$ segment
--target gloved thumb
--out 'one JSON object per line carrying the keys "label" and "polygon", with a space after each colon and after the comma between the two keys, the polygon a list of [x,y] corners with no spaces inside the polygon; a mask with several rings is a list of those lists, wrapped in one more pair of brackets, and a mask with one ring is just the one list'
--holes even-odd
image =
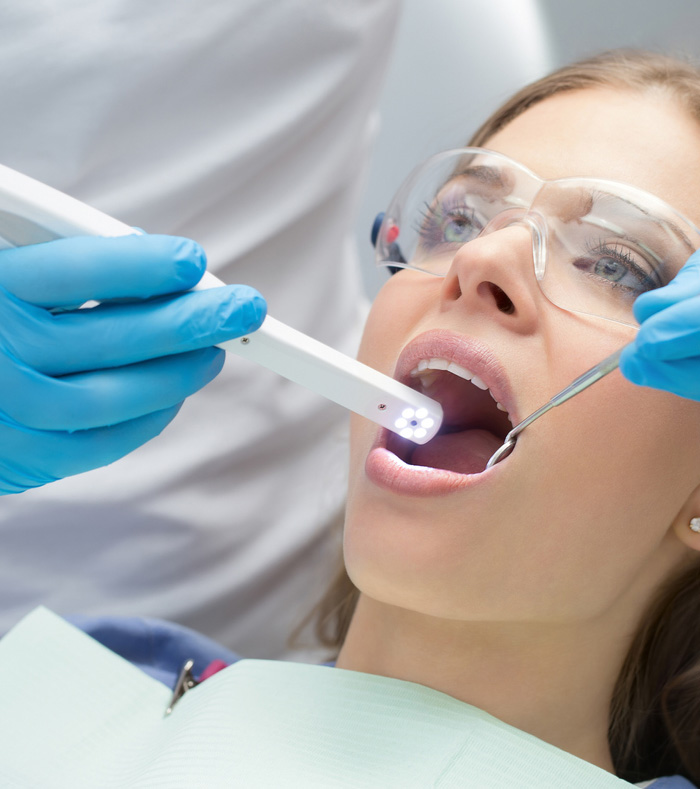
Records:
{"label": "gloved thumb", "polygon": [[636,320],[641,324],[655,314],[681,301],[700,294],[700,250],[697,250],[689,259],[670,283],[664,286],[640,295],[634,303],[633,310]]}
{"label": "gloved thumb", "polygon": [[640,356],[636,348],[634,343],[631,343],[622,350],[619,362],[619,367],[620,371],[625,378],[635,384],[641,386],[649,385],[648,381],[650,366],[647,360]]}

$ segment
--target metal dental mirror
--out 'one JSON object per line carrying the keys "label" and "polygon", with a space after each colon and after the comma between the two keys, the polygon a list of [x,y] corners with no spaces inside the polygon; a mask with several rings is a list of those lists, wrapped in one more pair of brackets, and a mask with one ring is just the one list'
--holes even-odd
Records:
{"label": "metal dental mirror", "polygon": [[519,434],[534,421],[553,408],[562,404],[584,390],[619,366],[619,361],[623,348],[620,348],[615,352],[577,378],[570,384],[554,396],[544,405],[523,420],[508,433],[501,447],[499,447],[489,460],[485,469],[490,468],[510,454],[515,446]]}

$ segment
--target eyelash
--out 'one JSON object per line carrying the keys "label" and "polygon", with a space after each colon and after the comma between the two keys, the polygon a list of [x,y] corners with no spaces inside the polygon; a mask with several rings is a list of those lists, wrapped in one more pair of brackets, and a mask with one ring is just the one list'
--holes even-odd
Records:
{"label": "eyelash", "polygon": [[[587,254],[594,254],[604,257],[606,256],[622,263],[629,271],[637,276],[641,286],[646,290],[652,289],[659,285],[652,273],[648,273],[635,263],[630,251],[619,246],[609,246],[604,243],[594,243],[587,240],[586,247]],[[616,282],[611,281],[610,286],[614,288],[621,288],[627,287]]]}
{"label": "eyelash", "polygon": [[475,219],[475,214],[473,210],[463,205],[456,205],[452,207],[445,203],[440,205],[440,212],[433,205],[426,202],[423,208],[420,212],[420,218],[416,223],[415,229],[420,236],[424,235],[428,232],[427,240],[430,245],[434,246],[439,243],[445,243],[444,238],[438,238],[438,233],[442,235],[442,226],[445,218],[450,218],[459,217],[473,224]]}
{"label": "eyelash", "polygon": [[[443,235],[445,220],[451,221],[458,217],[475,226],[475,216],[474,211],[463,205],[450,206],[447,202],[443,203],[437,208],[433,204],[426,202],[421,212],[415,228],[418,233],[431,248],[446,243]],[[655,270],[648,273],[636,263],[630,250],[618,245],[609,245],[602,241],[586,240],[586,254],[600,258],[607,257],[619,262],[638,280],[640,289],[645,291],[653,289],[659,285]],[[614,289],[622,288],[627,291],[631,291],[635,288],[610,280],[607,284]]]}

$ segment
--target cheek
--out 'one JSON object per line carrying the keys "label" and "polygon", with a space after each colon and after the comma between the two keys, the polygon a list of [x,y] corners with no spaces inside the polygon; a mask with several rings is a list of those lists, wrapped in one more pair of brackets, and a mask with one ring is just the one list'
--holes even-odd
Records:
{"label": "cheek", "polygon": [[418,326],[421,319],[425,318],[431,306],[437,305],[440,280],[406,270],[393,275],[380,290],[373,303],[366,322],[358,355],[359,360],[388,374],[392,373],[399,354],[404,345],[419,331]]}
{"label": "cheek", "polygon": [[700,479],[700,406],[665,393],[637,387],[628,382],[616,371],[570,403],[576,408],[569,419],[563,412],[566,403],[547,426],[553,463],[560,462],[567,473],[567,487],[575,501],[577,496],[601,497],[600,511],[603,507],[612,508],[642,522],[670,521]]}
{"label": "cheek", "polygon": [[[550,412],[523,433],[523,449],[527,448],[532,460],[532,481],[538,479],[537,488],[549,474],[558,481],[547,490],[554,512],[570,513],[582,508],[581,517],[589,516],[592,528],[608,516],[618,521],[626,515],[668,525],[685,498],[700,479],[700,405],[657,390],[636,386],[628,382],[617,369],[587,389]],[[549,327],[548,336],[557,338],[548,348],[550,359],[549,394],[558,391],[603,358],[633,339],[635,332],[624,327],[600,327],[571,315],[558,327]]]}
{"label": "cheek", "polygon": [[[700,405],[658,390],[636,386],[627,381],[617,369],[545,416],[538,427],[543,439],[533,450],[545,468],[561,470],[561,489],[552,493],[563,508],[566,495],[573,504],[581,497],[586,500],[594,523],[596,514],[616,513],[667,525],[700,479]],[[567,321],[568,329],[549,333],[564,338],[564,346],[558,346],[552,356],[556,361],[552,368],[556,391],[608,355],[633,339],[636,331],[622,327],[600,327],[572,315]]]}
{"label": "cheek", "polygon": [[669,554],[663,546],[672,522],[700,479],[700,406],[665,393],[635,387],[616,372],[543,418],[537,441],[531,441],[528,448],[529,470],[525,511],[535,503],[531,534],[539,541],[539,549],[532,551],[539,564],[545,597],[562,600],[569,610],[585,616],[602,610],[645,575],[668,571]]}
{"label": "cheek", "polygon": [[[645,567],[658,561],[658,550],[677,513],[700,480],[700,405],[660,391],[632,385],[617,369],[561,406],[554,408],[522,433],[522,449],[527,458],[522,479],[520,506],[510,507],[510,517],[516,520],[527,512],[529,539],[534,538],[540,545],[529,550],[534,560],[540,563],[543,598],[561,599],[573,612],[578,605],[581,616],[599,610],[633,584]],[[550,362],[549,397],[576,377],[633,338],[634,332],[621,327],[600,327],[571,315],[558,327],[550,327],[545,336],[556,338],[547,346]],[[585,587],[587,592],[577,600],[577,591]]]}

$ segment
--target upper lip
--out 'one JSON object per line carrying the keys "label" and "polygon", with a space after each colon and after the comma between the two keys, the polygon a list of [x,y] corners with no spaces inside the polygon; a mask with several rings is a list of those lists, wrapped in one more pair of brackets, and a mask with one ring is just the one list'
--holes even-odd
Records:
{"label": "upper lip", "polygon": [[520,421],[515,400],[509,380],[504,368],[491,349],[479,340],[444,329],[428,331],[417,336],[404,347],[397,361],[394,373],[395,379],[409,385],[415,382],[409,374],[422,359],[440,358],[457,364],[478,376],[488,387],[494,397],[507,411],[513,425],[517,425]]}

